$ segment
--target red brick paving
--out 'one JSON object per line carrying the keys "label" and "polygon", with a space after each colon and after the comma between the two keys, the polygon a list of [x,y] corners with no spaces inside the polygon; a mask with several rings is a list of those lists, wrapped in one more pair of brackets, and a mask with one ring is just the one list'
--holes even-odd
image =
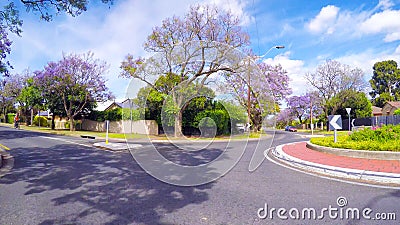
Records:
{"label": "red brick paving", "polygon": [[372,171],[377,172],[396,173],[400,174],[400,160],[382,160],[372,159],[356,158],[341,156],[320,152],[307,148],[305,141],[300,143],[296,143],[283,146],[283,151],[287,154],[296,158],[310,162],[332,166],[337,167],[353,169]]}

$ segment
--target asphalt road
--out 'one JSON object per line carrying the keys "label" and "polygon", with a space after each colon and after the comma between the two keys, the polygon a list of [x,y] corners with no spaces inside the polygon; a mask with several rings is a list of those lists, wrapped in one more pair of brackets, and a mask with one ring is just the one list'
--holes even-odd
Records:
{"label": "asphalt road", "polygon": [[[232,170],[216,181],[203,185],[191,187],[184,187],[167,184],[152,177],[143,170],[128,152],[110,152],[77,144],[90,144],[87,140],[65,137],[59,137],[0,127],[0,143],[11,148],[10,152],[15,158],[14,167],[10,173],[0,178],[0,224],[224,224],[400,224],[400,190],[384,189],[345,183],[313,176],[295,171],[265,160],[258,169],[250,173],[248,167],[257,142],[249,142],[244,155]],[[163,156],[181,165],[197,165],[217,158],[226,147],[226,143],[217,142],[207,146],[207,150],[197,151],[186,151],[167,144],[160,143],[155,146]],[[369,208],[373,211],[367,215],[372,217],[383,216],[393,216],[384,213],[396,213],[396,220],[385,221],[381,220],[347,219],[344,214],[335,219],[335,207],[345,212],[349,207],[361,210]],[[299,135],[279,131],[275,137],[273,145],[303,140]],[[325,217],[320,219],[291,219],[289,213],[296,218],[296,210],[300,212],[312,208]],[[347,206],[339,207],[337,201],[338,197],[346,197]],[[281,209],[282,217],[287,216],[286,220],[278,218],[278,208],[286,208],[286,214]],[[265,215],[265,210],[260,210],[267,205],[269,214]],[[145,151],[152,146],[145,145],[140,150]],[[332,208],[332,216],[323,208]],[[229,146],[234,149],[241,144],[235,143]]]}

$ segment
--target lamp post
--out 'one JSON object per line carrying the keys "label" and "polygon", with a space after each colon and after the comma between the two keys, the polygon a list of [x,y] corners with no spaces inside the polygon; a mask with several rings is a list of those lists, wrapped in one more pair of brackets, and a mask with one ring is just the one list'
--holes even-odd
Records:
{"label": "lamp post", "polygon": [[[251,90],[250,79],[250,72],[248,68],[247,72],[248,70],[247,76],[248,74],[248,91],[247,95],[248,95],[247,104],[248,122],[247,126],[248,128],[249,133],[250,131],[250,124],[251,120],[250,116],[251,100],[251,96],[250,98],[251,93],[250,88]],[[286,48],[282,45],[278,45],[271,47],[266,53],[260,56],[256,56],[257,59],[261,59],[265,57],[272,49],[281,49]],[[249,69],[250,67],[250,59],[249,57],[248,63]]]}
{"label": "lamp post", "polygon": [[133,109],[132,103],[133,105],[132,100],[133,99],[128,98],[129,102],[130,110],[130,133],[134,133],[132,131],[132,122],[133,118],[131,117],[133,117],[132,112],[132,107]]}

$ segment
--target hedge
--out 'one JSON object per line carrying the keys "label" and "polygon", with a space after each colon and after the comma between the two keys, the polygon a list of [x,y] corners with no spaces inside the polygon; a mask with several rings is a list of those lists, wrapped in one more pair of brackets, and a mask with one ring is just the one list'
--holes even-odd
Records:
{"label": "hedge", "polygon": [[13,124],[14,122],[14,118],[16,114],[14,113],[8,113],[7,116],[7,123]]}
{"label": "hedge", "polygon": [[37,114],[34,118],[33,123],[33,125],[38,126],[39,126],[39,120],[40,122],[40,126],[45,127],[47,127],[49,125],[48,122],[47,118],[43,116],[37,116]]}

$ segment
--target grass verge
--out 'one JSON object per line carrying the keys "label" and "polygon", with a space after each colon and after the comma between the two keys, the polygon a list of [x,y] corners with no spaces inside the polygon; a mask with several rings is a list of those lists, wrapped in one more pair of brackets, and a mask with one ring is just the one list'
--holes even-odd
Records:
{"label": "grass verge", "polygon": [[[84,136],[91,136],[102,139],[106,138],[106,132],[83,131],[79,131],[59,130],[53,130],[48,127],[27,126],[21,125],[20,129],[33,131],[51,134],[60,135],[73,136],[77,137]],[[209,138],[189,137],[185,137],[185,139],[190,140],[226,140],[233,139],[237,140],[250,138],[254,139],[262,137],[261,132],[253,132],[249,134],[246,133],[238,135],[228,136],[230,135],[224,136],[218,136],[214,138]],[[109,133],[109,139],[136,139],[149,138],[152,140],[168,140],[168,138],[164,135],[153,136],[149,136],[144,134],[131,134],[113,133]],[[1,126],[13,127],[13,124],[0,123]],[[182,138],[171,138],[177,141]]]}

